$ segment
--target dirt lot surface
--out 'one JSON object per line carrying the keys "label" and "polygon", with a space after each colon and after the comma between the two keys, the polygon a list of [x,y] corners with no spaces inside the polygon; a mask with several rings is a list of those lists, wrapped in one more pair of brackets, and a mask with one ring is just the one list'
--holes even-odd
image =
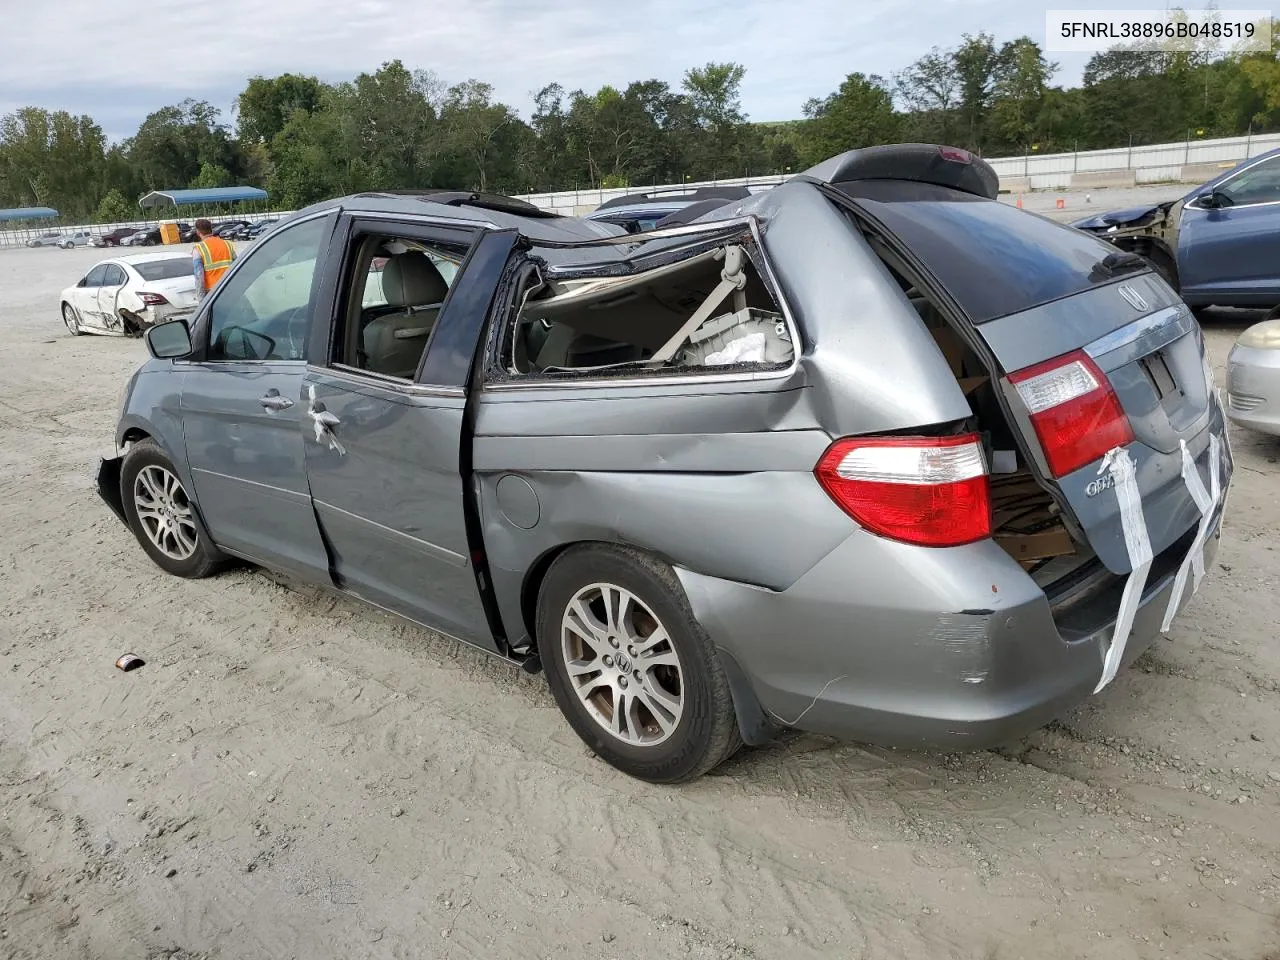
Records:
{"label": "dirt lot surface", "polygon": [[[1167,638],[1103,692],[1050,727],[1004,750],[965,755],[908,754],[800,737],[742,754],[715,774],[684,788],[659,788],[626,779],[589,755],[559,716],[543,681],[349,601],[289,588],[251,568],[192,583],[162,575],[91,489],[96,455],[109,449],[120,388],[145,351],[139,341],[66,335],[55,297],[100,255],[91,250],[0,253],[0,802],[0,958],[578,958],[1033,958],[1280,957],[1280,557],[1279,442],[1233,431],[1237,470],[1223,546],[1209,578]],[[1246,315],[1223,312],[1204,318],[1218,374]],[[127,675],[112,665],[127,650],[148,662]]]}
{"label": "dirt lot surface", "polygon": [[[1149,184],[1130,188],[1110,188],[1091,190],[1043,190],[1021,194],[1023,209],[1063,222],[1070,222],[1109,211],[1156,204],[1183,197],[1195,187],[1191,184]],[[1015,194],[1001,194],[1000,201],[1016,205],[1019,196]],[[1063,208],[1057,208],[1057,200],[1063,200]]]}

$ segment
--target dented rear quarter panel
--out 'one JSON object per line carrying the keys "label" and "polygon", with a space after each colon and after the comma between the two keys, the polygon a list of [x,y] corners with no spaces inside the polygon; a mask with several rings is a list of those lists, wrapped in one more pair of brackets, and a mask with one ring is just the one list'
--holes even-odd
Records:
{"label": "dented rear quarter panel", "polygon": [[820,487],[811,472],[830,442],[840,436],[914,429],[969,417],[970,409],[931,336],[878,259],[841,213],[810,184],[795,182],[738,205],[725,216],[753,213],[760,218],[765,252],[800,333],[801,353],[792,371],[713,382],[697,375],[664,384],[588,382],[568,384],[507,383],[482,389],[476,399],[473,467],[488,562],[504,624],[513,641],[527,627],[530,597],[524,592],[529,572],[566,545],[592,540],[640,547],[698,575],[775,591],[784,591],[858,529]]}

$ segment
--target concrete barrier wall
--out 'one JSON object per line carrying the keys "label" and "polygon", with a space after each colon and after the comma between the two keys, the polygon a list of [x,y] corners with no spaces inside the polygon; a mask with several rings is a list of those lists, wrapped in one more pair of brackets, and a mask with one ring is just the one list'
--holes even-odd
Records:
{"label": "concrete barrier wall", "polygon": [[1135,170],[1104,170],[1094,172],[1071,174],[1068,186],[1072,188],[1090,188],[1094,189],[1112,187],[1133,187],[1137,185],[1137,175]]}

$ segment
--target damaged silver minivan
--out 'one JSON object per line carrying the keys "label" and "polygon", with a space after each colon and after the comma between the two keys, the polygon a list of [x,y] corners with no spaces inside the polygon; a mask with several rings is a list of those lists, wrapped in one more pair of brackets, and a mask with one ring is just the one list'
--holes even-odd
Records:
{"label": "damaged silver minivan", "polygon": [[545,674],[563,714],[593,751],[626,773],[662,783],[687,780],[788,727],[902,747],[980,747],[1021,735],[1104,687],[1164,630],[1198,586],[1216,550],[1232,466],[1221,407],[1197,322],[1146,262],[1082,233],[996,202],[997,178],[988,164],[955,148],[898,144],[844,153],[765,193],[704,211],[698,220],[640,235],[476,193],[365,194],[313,206],[283,223],[237,264],[193,319],[149,330],[150,359],[129,382],[117,433],[118,454],[99,467],[99,489],[158,565],[179,576],[205,576],[234,556],[339,590]]}

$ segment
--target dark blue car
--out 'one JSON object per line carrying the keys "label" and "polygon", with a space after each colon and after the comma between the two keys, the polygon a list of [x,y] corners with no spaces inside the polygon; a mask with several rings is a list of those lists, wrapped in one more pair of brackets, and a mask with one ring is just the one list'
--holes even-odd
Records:
{"label": "dark blue car", "polygon": [[1171,202],[1116,211],[1076,221],[1072,226],[1091,232],[1123,249],[1146,257],[1188,304],[1267,308],[1280,306],[1280,148],[1248,160]]}

